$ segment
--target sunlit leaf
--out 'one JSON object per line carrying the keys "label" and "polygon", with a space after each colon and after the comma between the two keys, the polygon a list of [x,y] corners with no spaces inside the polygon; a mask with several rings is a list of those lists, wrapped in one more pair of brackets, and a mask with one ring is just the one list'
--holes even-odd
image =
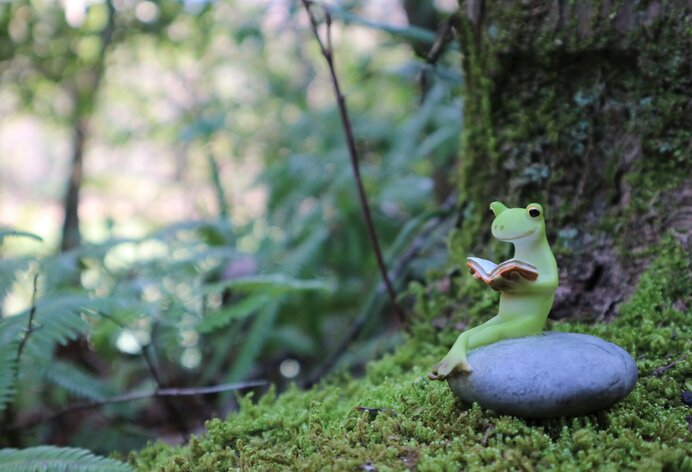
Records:
{"label": "sunlit leaf", "polygon": [[10,237],[28,238],[37,241],[42,242],[43,240],[41,237],[33,233],[7,228],[0,228],[0,243],[1,245],[5,238]]}
{"label": "sunlit leaf", "polygon": [[207,333],[225,326],[232,321],[245,318],[256,312],[272,299],[266,295],[259,294],[252,295],[219,310],[208,314],[197,327],[200,332]]}
{"label": "sunlit leaf", "polygon": [[322,280],[302,280],[290,277],[280,274],[273,274],[271,275],[262,275],[237,278],[207,285],[203,289],[203,293],[208,294],[218,293],[228,289],[235,289],[246,292],[260,292],[274,295],[293,291],[308,290],[330,290],[330,286]]}

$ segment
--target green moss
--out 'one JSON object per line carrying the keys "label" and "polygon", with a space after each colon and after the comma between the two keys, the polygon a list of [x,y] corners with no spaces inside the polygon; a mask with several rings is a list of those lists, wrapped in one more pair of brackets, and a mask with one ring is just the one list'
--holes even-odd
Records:
{"label": "green moss", "polygon": [[[661,247],[661,254],[640,280],[636,293],[621,310],[621,317],[611,324],[594,325],[554,323],[552,329],[593,333],[623,346],[635,355],[641,376],[637,386],[627,398],[607,411],[580,418],[539,421],[528,421],[498,414],[458,402],[444,383],[426,381],[424,373],[446,350],[428,320],[436,310],[443,310],[446,296],[418,287],[420,318],[406,344],[392,354],[370,364],[364,379],[335,378],[309,391],[290,390],[279,396],[269,393],[254,404],[250,398],[241,398],[240,412],[223,421],[217,419],[207,422],[208,432],[179,449],[156,443],[129,458],[141,471],[216,471],[237,468],[248,470],[358,470],[371,465],[381,471],[413,469],[424,471],[488,470],[492,471],[550,469],[565,471],[598,470],[692,470],[692,451],[686,418],[690,411],[679,399],[687,378],[692,378],[692,361],[684,356],[690,351],[690,332],[685,313],[678,308],[690,305],[690,262],[684,251],[669,238]],[[475,310],[489,315],[490,304],[481,297]],[[675,361],[676,365],[662,372],[654,370]],[[454,333],[442,333],[445,340]]]}

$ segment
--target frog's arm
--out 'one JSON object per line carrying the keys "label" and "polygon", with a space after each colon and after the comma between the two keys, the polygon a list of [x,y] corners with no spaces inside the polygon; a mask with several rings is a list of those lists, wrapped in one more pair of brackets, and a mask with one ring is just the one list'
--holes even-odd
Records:
{"label": "frog's arm", "polygon": [[539,295],[553,293],[556,289],[558,285],[557,277],[534,281],[529,281],[519,276],[516,278],[509,279],[499,276],[491,280],[489,284],[494,290],[509,293],[536,294]]}

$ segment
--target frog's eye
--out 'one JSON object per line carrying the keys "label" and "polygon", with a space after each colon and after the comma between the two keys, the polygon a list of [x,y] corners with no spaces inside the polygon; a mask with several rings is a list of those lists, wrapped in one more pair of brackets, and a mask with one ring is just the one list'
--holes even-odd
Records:
{"label": "frog's eye", "polygon": [[541,214],[540,210],[538,208],[534,207],[530,207],[528,210],[529,215],[533,218],[536,218],[540,216]]}

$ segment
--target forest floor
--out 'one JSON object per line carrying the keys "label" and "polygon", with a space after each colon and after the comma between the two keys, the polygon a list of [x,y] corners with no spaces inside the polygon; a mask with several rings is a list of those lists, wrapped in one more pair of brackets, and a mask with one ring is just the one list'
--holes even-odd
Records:
{"label": "forest floor", "polygon": [[[618,317],[613,322],[592,324],[549,322],[548,330],[590,333],[622,346],[635,357],[639,371],[639,383],[626,398],[606,411],[578,418],[529,421],[499,414],[459,402],[445,383],[427,381],[426,372],[444,353],[456,335],[453,329],[440,330],[434,326],[434,305],[418,299],[416,319],[404,344],[393,353],[369,364],[364,378],[353,379],[344,373],[333,375],[308,392],[294,388],[278,396],[270,392],[256,402],[247,397],[240,399],[240,410],[226,420],[214,419],[207,422],[207,432],[180,448],[157,443],[129,456],[129,461],[140,471],[218,471],[238,468],[244,470],[415,470],[419,471],[464,470],[558,470],[563,471],[692,470],[692,410],[683,401],[682,392],[692,390],[692,361],[689,357],[690,347],[689,307],[690,263],[688,255],[671,237],[656,248],[657,255],[639,281],[635,293],[620,308]],[[484,303],[470,323],[476,323],[492,314],[493,304]]]}

